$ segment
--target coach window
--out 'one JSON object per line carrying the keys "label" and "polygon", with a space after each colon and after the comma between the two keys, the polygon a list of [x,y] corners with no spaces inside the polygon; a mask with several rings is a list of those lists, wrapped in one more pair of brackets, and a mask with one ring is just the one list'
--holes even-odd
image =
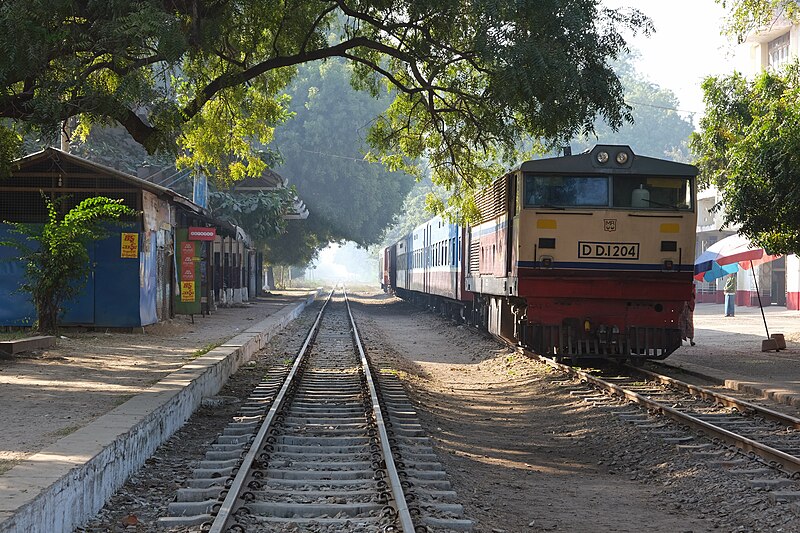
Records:
{"label": "coach window", "polygon": [[556,207],[604,207],[609,205],[609,182],[608,177],[554,176],[525,175],[525,206]]}
{"label": "coach window", "polygon": [[613,207],[653,210],[691,210],[693,206],[691,178],[675,177],[613,176]]}

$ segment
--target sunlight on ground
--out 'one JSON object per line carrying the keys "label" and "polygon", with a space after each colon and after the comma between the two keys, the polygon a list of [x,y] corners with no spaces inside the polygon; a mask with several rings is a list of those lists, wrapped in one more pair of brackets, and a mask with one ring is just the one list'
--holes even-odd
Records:
{"label": "sunlight on ground", "polygon": [[35,387],[37,392],[47,390],[70,391],[68,390],[81,391],[93,390],[109,393],[137,393],[141,392],[141,383],[131,386],[117,385],[100,381],[81,381],[69,382],[63,381],[43,380],[27,377],[19,376],[15,376],[13,380],[5,380],[0,377],[0,384],[18,386],[26,386]]}

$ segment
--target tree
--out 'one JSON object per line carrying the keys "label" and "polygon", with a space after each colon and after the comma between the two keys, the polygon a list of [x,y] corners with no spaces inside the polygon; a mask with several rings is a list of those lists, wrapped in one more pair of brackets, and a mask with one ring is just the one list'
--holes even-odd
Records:
{"label": "tree", "polygon": [[253,240],[258,243],[264,243],[269,239],[285,232],[286,224],[284,217],[288,210],[292,208],[296,197],[294,188],[281,188],[276,190],[252,192],[214,191],[208,195],[214,216],[238,226],[242,227]]}
{"label": "tree", "polygon": [[794,64],[781,73],[764,72],[751,81],[739,74],[706,79],[703,84],[706,113],[700,123],[701,131],[693,135],[690,142],[705,184],[717,186],[722,192],[725,209],[725,223],[742,225],[738,231],[771,252],[786,254],[800,252],[800,135],[800,66]]}
{"label": "tree", "polygon": [[624,88],[626,102],[632,107],[632,121],[615,130],[601,121],[597,121],[594,126],[594,133],[575,140],[570,144],[578,151],[582,151],[598,143],[630,145],[636,154],[688,161],[688,140],[694,128],[690,120],[681,117],[676,110],[680,105],[676,96],[671,90],[663,88],[643,78],[634,68],[631,61],[634,57],[630,56],[615,64],[615,68]]}
{"label": "tree", "polygon": [[[274,143],[284,162],[277,170],[290,181],[308,207],[309,216],[301,226],[275,242],[273,247],[294,247],[312,244],[324,247],[330,242],[348,240],[364,246],[378,242],[387,226],[393,222],[402,208],[403,200],[413,185],[413,178],[402,171],[390,172],[382,165],[365,159],[364,153],[367,149],[365,138],[369,123],[390,105],[387,97],[375,99],[353,90],[349,83],[351,69],[343,61],[334,60],[304,66],[288,92],[292,99],[293,120],[277,128]],[[303,258],[310,254],[301,252]]]}
{"label": "tree", "polygon": [[517,141],[524,133],[555,142],[591,128],[596,115],[616,127],[629,117],[619,82],[608,63],[627,48],[619,30],[650,31],[650,21],[638,11],[604,9],[598,0],[572,0],[477,2],[430,0],[372,2],[337,0],[296,1],[228,0],[166,0],[53,1],[5,0],[0,8],[0,118],[14,119],[17,125],[53,132],[68,117],[79,117],[78,135],[84,135],[91,124],[119,123],[150,152],[180,148],[179,164],[225,181],[261,174],[266,164],[257,146],[271,141],[274,126],[288,118],[283,90],[301,64],[340,57],[352,64],[352,85],[375,95],[391,90],[393,102],[381,119],[373,122],[369,139],[375,150],[372,156],[395,169],[413,170],[420,156],[425,155],[435,178],[455,190],[491,179],[497,170],[485,162],[512,157]]}
{"label": "tree", "polygon": [[731,11],[724,29],[727,34],[737,36],[739,42],[743,42],[749,32],[769,26],[778,18],[785,18],[794,22],[800,21],[800,6],[796,0],[714,0]]}
{"label": "tree", "polygon": [[15,240],[0,242],[0,246],[12,246],[20,252],[20,258],[25,264],[26,281],[19,289],[30,294],[37,313],[37,328],[41,333],[55,333],[62,304],[78,294],[85,284],[89,270],[88,243],[105,237],[107,233],[104,224],[122,217],[136,215],[135,211],[123,205],[121,200],[114,200],[104,197],[94,197],[83,200],[62,217],[58,211],[58,199],[55,203],[43,195],[48,211],[48,221],[43,225],[11,223],[11,233],[21,236]]}

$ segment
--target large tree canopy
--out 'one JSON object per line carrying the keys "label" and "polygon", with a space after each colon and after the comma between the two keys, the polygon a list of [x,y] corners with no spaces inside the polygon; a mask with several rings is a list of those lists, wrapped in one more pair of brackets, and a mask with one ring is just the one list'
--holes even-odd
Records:
{"label": "large tree canopy", "polygon": [[343,57],[353,65],[353,84],[376,94],[391,89],[394,101],[382,119],[373,123],[370,137],[376,157],[398,169],[424,154],[435,173],[452,186],[493,175],[483,162],[507,155],[522,134],[554,141],[591,128],[596,115],[617,126],[628,116],[620,85],[608,63],[627,48],[621,30],[650,30],[649,22],[639,11],[603,9],[598,0],[461,1],[451,0],[387,0],[380,2],[337,0],[268,1],[258,0],[5,0],[0,6],[0,116],[31,127],[54,131],[67,117],[80,117],[79,133],[93,122],[118,122],[150,152],[181,147],[179,163],[228,180],[261,173],[265,164],[257,146],[270,142],[274,126],[287,118],[286,102],[280,95],[300,64],[327,58]]}
{"label": "large tree canopy", "polygon": [[800,253],[800,71],[795,64],[782,73],[764,72],[750,82],[740,74],[708,79],[703,83],[707,113],[701,121],[701,132],[693,135],[690,146],[697,156],[702,179],[722,189],[726,224],[741,224],[740,232],[774,253]]}
{"label": "large tree canopy", "polygon": [[[795,63],[778,72],[763,72],[750,81],[740,73],[706,79],[703,84],[706,112],[700,123],[701,131],[692,135],[690,146],[697,157],[702,183],[720,188],[725,208],[725,224],[741,226],[738,231],[774,253],[800,253],[800,120],[800,67]],[[739,36],[740,40],[750,33],[768,28],[781,18],[796,21],[800,20],[800,6],[796,0],[716,0],[731,11],[726,32]]]}

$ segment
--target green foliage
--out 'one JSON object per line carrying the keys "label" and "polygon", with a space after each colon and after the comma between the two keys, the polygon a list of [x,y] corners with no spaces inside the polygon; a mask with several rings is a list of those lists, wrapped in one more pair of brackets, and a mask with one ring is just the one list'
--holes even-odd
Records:
{"label": "green foliage", "polygon": [[741,43],[751,31],[767,27],[780,17],[793,22],[800,22],[800,6],[796,0],[714,0],[719,4],[730,11],[724,30],[728,34],[737,36]]}
{"label": "green foliage", "polygon": [[426,207],[429,203],[428,198],[432,197],[437,198],[444,196],[446,192],[440,187],[433,185],[430,179],[423,178],[415,185],[406,198],[403,205],[403,210],[396,223],[387,231],[381,244],[381,247],[397,242],[401,237],[411,232],[415,228],[426,221],[431,218],[432,211]]}
{"label": "green foliage", "polygon": [[225,220],[235,225],[242,227],[255,242],[263,242],[285,231],[286,223],[284,216],[292,207],[297,192],[293,188],[281,188],[273,191],[240,192],[214,191],[209,193],[209,202],[215,217]]}
{"label": "green foliage", "polygon": [[599,120],[594,127],[594,134],[579,139],[571,143],[575,152],[582,151],[598,143],[615,144],[627,144],[638,154],[684,161],[688,160],[688,140],[694,128],[690,121],[680,116],[674,109],[679,108],[679,102],[674,93],[644,79],[633,67],[631,63],[633,57],[629,57],[615,65],[624,89],[626,102],[632,107],[632,121],[616,130]]}
{"label": "green foliage", "polygon": [[0,123],[0,179],[8,176],[11,170],[11,162],[16,158],[21,156],[22,144],[22,138],[15,130]]}
{"label": "green foliage", "polygon": [[103,238],[108,234],[103,224],[124,216],[136,215],[135,211],[123,205],[121,200],[114,200],[103,197],[94,197],[83,200],[62,217],[59,213],[58,204],[66,197],[61,197],[54,202],[42,194],[48,210],[48,221],[43,225],[9,223],[12,227],[11,232],[19,236],[15,239],[0,243],[0,245],[15,247],[19,252],[19,257],[25,264],[26,280],[19,289],[30,294],[38,316],[38,330],[44,332],[55,332],[62,303],[77,295],[83,288],[89,272],[89,258],[87,247],[89,242]]}
{"label": "green foliage", "polygon": [[289,91],[294,119],[276,129],[274,146],[280,151],[284,163],[276,169],[292,183],[309,210],[309,218],[299,223],[290,222],[288,233],[270,241],[269,259],[279,264],[304,265],[315,257],[317,251],[332,242],[349,240],[364,246],[380,241],[386,227],[393,222],[400,211],[404,198],[413,185],[413,178],[402,172],[389,172],[383,165],[365,160],[363,153],[367,148],[364,139],[370,122],[388,106],[390,98],[375,99],[352,89],[349,82],[351,70],[344,61],[332,60],[303,66]]}
{"label": "green foliage", "polygon": [[65,118],[78,116],[82,136],[92,124],[121,124],[150,154],[163,149],[179,155],[179,166],[203,171],[224,182],[259,174],[263,169],[258,144],[269,143],[275,126],[290,117],[281,94],[301,65],[322,59],[345,58],[352,66],[351,84],[375,96],[389,92],[392,103],[370,127],[371,157],[385,163],[389,169],[424,174],[418,165],[424,155],[435,182],[453,191],[455,204],[470,200],[465,188],[485,183],[498,173],[498,161],[513,161],[518,140],[527,134],[554,144],[591,129],[596,115],[615,128],[630,116],[620,85],[608,63],[627,49],[621,31],[650,31],[650,23],[639,11],[604,9],[598,0],[500,1],[425,0],[368,2],[263,0],[164,2],[157,0],[110,0],[99,2],[5,0],[0,7],[0,117],[17,120],[34,130],[54,135]]}
{"label": "green foliage", "polygon": [[725,224],[741,224],[739,232],[774,253],[800,253],[800,117],[800,67],[796,63],[781,73],[764,72],[751,82],[739,74],[704,80],[706,113],[701,122],[701,132],[692,136],[691,147],[698,158],[697,162],[704,183],[716,185],[722,192],[725,206]]}

